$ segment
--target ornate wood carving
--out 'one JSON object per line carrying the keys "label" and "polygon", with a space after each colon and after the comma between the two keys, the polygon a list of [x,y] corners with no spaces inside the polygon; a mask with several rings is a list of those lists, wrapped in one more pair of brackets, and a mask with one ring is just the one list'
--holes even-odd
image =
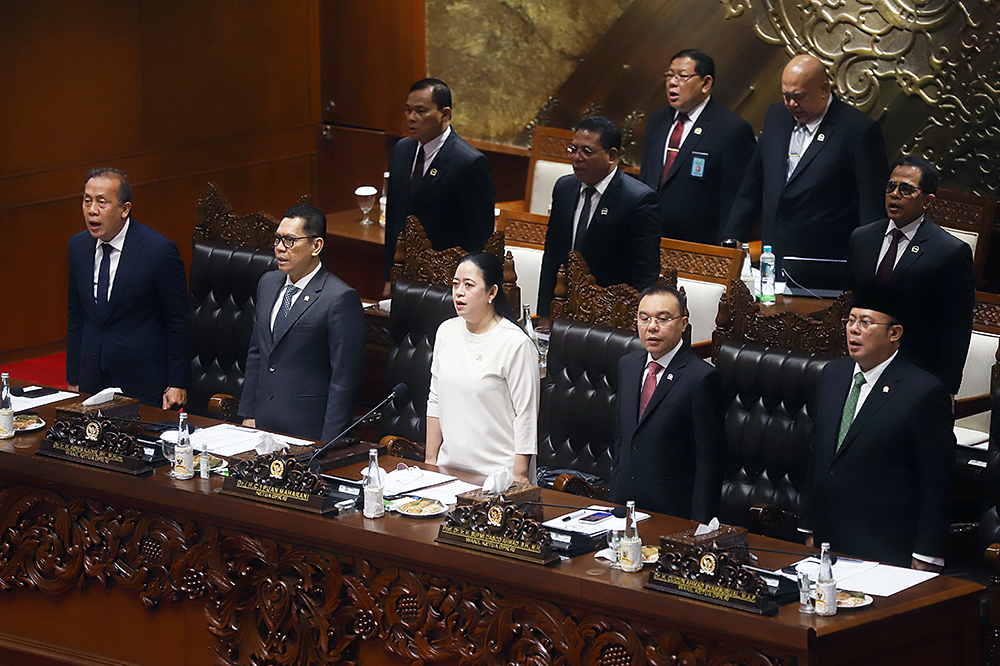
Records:
{"label": "ornate wood carving", "polygon": [[[243,247],[251,247],[270,250],[273,246],[273,237],[279,221],[266,213],[260,212],[241,216],[237,216],[220,188],[212,182],[208,182],[205,196],[199,199],[197,218],[193,235],[194,240],[207,240],[220,241]],[[295,203],[299,205],[312,205],[312,195],[304,195]]]}
{"label": "ornate wood carving", "polygon": [[[567,149],[572,139],[572,132],[565,130],[560,129],[556,130],[559,134],[555,135],[548,132],[543,133],[536,131],[536,140],[538,143],[537,154],[538,152],[538,159],[562,162],[569,162],[569,158]],[[552,128],[545,128],[550,131]],[[568,138],[565,134],[569,134]]]}
{"label": "ornate wood carving", "polygon": [[733,261],[731,257],[697,253],[678,249],[660,246],[660,261],[661,267],[671,267],[676,269],[678,273],[688,273],[713,278],[726,279],[730,277]]}
{"label": "ornate wood carving", "polygon": [[[631,330],[635,328],[635,315],[640,298],[639,292],[627,284],[621,284],[604,287],[598,286],[581,254],[576,251],[570,251],[567,264],[561,267],[557,276],[557,282],[550,308],[551,319],[564,317],[588,323],[598,324]],[[672,268],[661,274],[659,282],[673,285],[677,285],[677,270]]]}
{"label": "ornate wood carving", "polygon": [[510,241],[535,245],[542,249],[544,248],[547,225],[534,223],[528,220],[520,219],[508,215],[504,232],[506,237]]}
{"label": "ornate wood carving", "polygon": [[750,648],[702,639],[666,627],[654,627],[517,595],[506,596],[482,586],[437,575],[340,558],[335,554],[196,524],[86,498],[67,499],[41,488],[9,485],[0,489],[0,592],[17,588],[63,594],[96,581],[136,592],[146,609],[153,610],[160,602],[204,599],[217,662],[226,666],[355,664],[357,641],[376,640],[389,652],[420,664],[458,659],[464,663],[488,665],[561,663],[568,666],[634,664],[657,666],[682,663],[703,666],[792,666],[793,658],[765,654]]}
{"label": "ornate wood carving", "polygon": [[712,357],[714,362],[724,341],[753,342],[788,349],[794,349],[831,356],[843,356],[847,354],[845,327],[841,321],[849,315],[852,296],[850,292],[845,292],[817,319],[788,311],[770,315],[762,314],[745,284],[739,279],[731,281],[727,296],[722,299],[712,340]]}

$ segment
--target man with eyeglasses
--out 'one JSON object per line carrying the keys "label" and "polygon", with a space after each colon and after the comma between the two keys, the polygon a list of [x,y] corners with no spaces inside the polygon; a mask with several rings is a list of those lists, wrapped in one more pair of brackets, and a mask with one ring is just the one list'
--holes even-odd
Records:
{"label": "man with eyeglasses", "polygon": [[822,62],[812,55],[798,55],[787,64],[782,74],[781,89],[785,104],[774,104],[768,109],[758,143],[741,185],[724,235],[747,242],[759,219],[762,224],[762,241],[773,246],[780,278],[782,258],[787,256],[846,259],[850,233],[860,225],[871,223],[882,217],[882,184],[888,172],[884,136],[877,122],[832,95],[831,84]]}
{"label": "man with eyeglasses", "polygon": [[262,275],[258,285],[254,326],[247,356],[245,378],[238,412],[245,425],[310,439],[329,440],[341,432],[351,420],[360,383],[365,353],[365,329],[363,312],[358,293],[324,268],[321,259],[326,233],[326,218],[322,212],[310,206],[298,205],[287,210],[274,237],[274,250],[279,269]]}
{"label": "man with eyeglasses", "polygon": [[607,118],[596,116],[583,119],[577,126],[569,150],[574,174],[561,177],[553,187],[551,212],[548,224],[539,280],[538,315],[548,317],[559,267],[566,263],[570,250],[581,253],[598,285],[603,286],[625,283],[640,291],[658,280],[660,267],[659,258],[660,226],[657,194],[647,186],[622,172],[618,165],[622,139],[620,129]]}
{"label": "man with eyeglasses", "polygon": [[803,492],[800,530],[812,532],[806,544],[829,542],[833,549],[851,555],[917,569],[939,571],[942,567],[951,518],[951,493],[955,441],[949,396],[937,378],[909,362],[900,352],[900,343],[910,332],[908,314],[924,306],[923,300],[908,303],[903,295],[892,287],[869,281],[854,294],[853,307],[845,324],[850,356],[829,362],[824,369],[817,397],[811,440],[810,474]]}
{"label": "man with eyeglasses", "polygon": [[643,350],[626,355],[619,360],[618,409],[612,478],[611,501],[621,504],[634,499],[638,508],[706,522],[717,516],[726,457],[724,424],[725,410],[721,377],[713,367],[695,355],[681,339],[688,322],[685,297],[674,287],[658,282],[644,291],[637,310],[637,326]]}
{"label": "man with eyeglasses", "polygon": [[972,334],[976,278],[970,246],[942,229],[926,214],[935,198],[939,177],[934,165],[917,157],[904,156],[895,166],[885,188],[885,211],[889,218],[855,229],[851,237],[848,256],[851,282],[853,290],[872,279],[900,290],[912,301],[923,305],[913,311],[901,350],[908,360],[936,376],[953,396],[958,393]]}
{"label": "man with eyeglasses", "polygon": [[189,318],[188,292],[184,266],[175,243],[131,217],[132,191],[127,175],[114,167],[90,170],[82,199],[86,230],[71,237],[68,250],[69,267],[66,377],[70,390],[94,393],[114,386],[145,404],[166,409],[182,407],[187,401],[186,389],[190,371],[188,354]]}
{"label": "man with eyeglasses", "polygon": [[750,124],[711,99],[715,76],[714,60],[699,49],[685,49],[674,55],[664,76],[669,105],[654,112],[646,125],[640,179],[659,193],[663,237],[708,244],[719,244],[737,192],[756,144],[755,136]]}

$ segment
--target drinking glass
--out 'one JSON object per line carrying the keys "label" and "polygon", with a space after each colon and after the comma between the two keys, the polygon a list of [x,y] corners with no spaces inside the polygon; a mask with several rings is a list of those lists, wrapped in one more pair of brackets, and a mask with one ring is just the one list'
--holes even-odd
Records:
{"label": "drinking glass", "polygon": [[374,205],[377,192],[376,188],[369,186],[360,186],[355,191],[358,205],[363,213],[363,220],[359,223],[363,226],[369,226],[373,224],[368,215]]}
{"label": "drinking glass", "polygon": [[159,440],[161,444],[164,456],[168,461],[169,465],[169,469],[167,473],[170,476],[174,476],[175,456],[175,450],[179,434],[179,430],[169,430],[161,433]]}
{"label": "drinking glass", "polygon": [[549,346],[550,334],[550,327],[546,326],[537,326],[535,332],[539,357],[539,368],[544,371],[547,367],[547,355]]}
{"label": "drinking glass", "polygon": [[621,546],[622,530],[608,530],[606,537],[609,548],[611,549],[614,557],[611,567],[620,570]]}
{"label": "drinking glass", "polygon": [[798,572],[799,599],[800,603],[800,612],[806,614],[815,614],[815,603],[814,594],[815,586],[812,582],[808,574],[802,572]]}

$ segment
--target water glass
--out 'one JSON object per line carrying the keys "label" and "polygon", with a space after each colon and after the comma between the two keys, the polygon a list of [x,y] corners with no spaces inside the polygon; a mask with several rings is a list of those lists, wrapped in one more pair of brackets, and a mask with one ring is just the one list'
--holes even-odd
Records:
{"label": "water glass", "polygon": [[815,587],[807,573],[802,572],[798,572],[799,599],[800,603],[799,612],[805,614],[815,614],[815,604],[814,591]]}
{"label": "water glass", "polygon": [[174,476],[173,470],[176,462],[175,455],[176,446],[179,434],[179,430],[169,430],[161,433],[159,440],[161,444],[163,453],[169,464],[168,476]]}
{"label": "water glass", "polygon": [[535,331],[539,356],[539,366],[540,370],[545,370],[547,366],[547,355],[549,346],[550,334],[550,327],[546,326],[538,326]]}
{"label": "water glass", "polygon": [[617,569],[621,568],[620,562],[621,558],[621,546],[622,530],[608,530],[606,537],[608,545],[612,552],[613,556],[613,561],[610,567]]}

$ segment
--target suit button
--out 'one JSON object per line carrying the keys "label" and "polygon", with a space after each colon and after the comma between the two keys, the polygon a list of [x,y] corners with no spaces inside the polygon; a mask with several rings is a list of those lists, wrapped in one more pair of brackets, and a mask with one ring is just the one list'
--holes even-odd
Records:
{"label": "suit button", "polygon": [[632,475],[631,476],[631,480],[635,480],[635,478],[636,478],[634,474]]}
{"label": "suit button", "polygon": [[634,451],[637,447],[634,443],[631,447]]}
{"label": "suit button", "polygon": [[268,398],[269,400],[273,400],[274,396],[273,392],[272,394],[269,394]]}
{"label": "suit button", "polygon": [[829,472],[830,477],[835,475],[835,472],[832,468]]}
{"label": "suit button", "polygon": [[269,372],[273,373],[274,371],[275,373],[275,368],[271,367],[270,369],[269,367]]}

